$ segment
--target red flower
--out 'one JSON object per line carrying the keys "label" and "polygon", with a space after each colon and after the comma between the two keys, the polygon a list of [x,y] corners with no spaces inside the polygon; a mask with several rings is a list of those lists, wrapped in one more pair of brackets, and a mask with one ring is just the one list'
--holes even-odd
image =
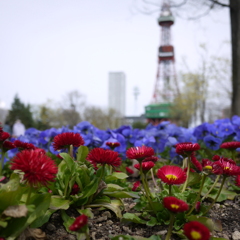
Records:
{"label": "red flower", "polygon": [[[213,168],[213,172],[216,174],[221,174],[229,176],[239,175],[240,173],[240,167],[236,165],[236,163],[231,159],[227,159],[221,158],[221,159],[213,163]],[[215,171],[214,170],[215,169],[219,168],[219,166],[222,170],[223,171],[219,173]]]}
{"label": "red flower", "polygon": [[180,155],[187,155],[192,153],[200,149],[200,145],[197,143],[180,143],[176,145],[176,153]]}
{"label": "red flower", "polygon": [[213,161],[217,161],[220,160],[221,157],[218,155],[214,155],[212,158]]}
{"label": "red flower", "polygon": [[158,157],[154,156],[150,156],[152,157],[148,157],[143,160],[143,162],[146,162],[150,161],[154,162],[154,163],[158,161]]}
{"label": "red flower", "polygon": [[49,182],[53,182],[56,176],[58,169],[54,161],[49,157],[44,154],[41,150],[37,149],[35,150],[24,150],[18,153],[17,154],[12,160],[11,165],[11,169],[14,170],[21,170],[24,174],[24,180],[25,180],[32,186],[39,186],[43,185],[46,186]]}
{"label": "red flower", "polygon": [[8,151],[8,150],[16,148],[16,145],[15,147],[14,143],[11,142],[7,140],[3,142],[2,148],[4,152]]}
{"label": "red flower", "polygon": [[72,231],[77,231],[79,230],[86,225],[87,225],[88,221],[88,217],[85,215],[83,214],[81,215],[75,219],[74,223],[69,227],[69,230]]}
{"label": "red flower", "polygon": [[174,213],[177,213],[187,211],[189,207],[187,203],[184,201],[177,198],[173,196],[170,196],[163,198],[163,203],[164,207],[168,209],[170,211]]}
{"label": "red flower", "polygon": [[16,147],[21,151],[22,150],[26,150],[24,149],[29,150],[33,150],[37,148],[33,145],[33,144],[20,141],[21,140],[16,140],[13,142]]}
{"label": "red flower", "polygon": [[106,142],[107,147],[108,145],[113,151],[116,147],[120,146],[120,143],[118,142]]}
{"label": "red flower", "polygon": [[198,214],[200,211],[201,206],[201,202],[199,201],[198,201],[195,206],[195,209]]}
{"label": "red flower", "polygon": [[65,149],[69,147],[71,144],[74,147],[78,147],[82,145],[84,145],[84,141],[80,134],[78,133],[68,132],[64,132],[66,133],[62,133],[55,136],[53,140],[53,146],[55,151],[58,150]]}
{"label": "red flower", "polygon": [[126,170],[128,174],[133,174],[134,172],[131,168],[127,167],[126,166]]}
{"label": "red flower", "polygon": [[220,147],[220,148],[234,150],[238,148],[240,148],[240,142],[234,141],[232,142],[226,142],[221,144]]}
{"label": "red flower", "polygon": [[102,148],[95,148],[91,150],[87,156],[87,160],[91,162],[93,165],[100,164],[106,164],[110,165],[114,167],[117,167],[121,165],[121,160],[119,157],[118,153],[111,150],[106,150]]}
{"label": "red flower", "polygon": [[70,195],[74,195],[79,193],[80,189],[78,185],[79,184],[74,183],[74,184],[71,191]]}
{"label": "red flower", "polygon": [[136,181],[133,185],[132,191],[136,191],[140,186],[140,181]]}
{"label": "red flower", "polygon": [[186,180],[187,177],[185,172],[179,167],[177,166],[173,166],[168,165],[164,166],[159,169],[158,170],[157,174],[158,178],[160,178],[163,182],[168,184],[169,185],[174,185],[183,184]]}
{"label": "red flower", "polygon": [[0,142],[2,142],[9,138],[10,136],[11,135],[7,132],[5,132],[1,131],[0,134]]}
{"label": "red flower", "polygon": [[154,149],[150,147],[144,146],[140,146],[142,147],[135,147],[129,148],[126,152],[126,154],[127,158],[131,159],[135,159],[141,161],[148,157],[152,157],[154,154]]}
{"label": "red flower", "polygon": [[194,154],[191,154],[191,161],[192,163],[199,172],[203,171],[202,170],[202,165],[201,164],[197,159]]}
{"label": "red flower", "polygon": [[210,238],[210,232],[208,228],[206,226],[199,222],[195,221],[192,221],[185,224],[183,229],[184,233],[185,236],[190,240],[209,240]]}
{"label": "red flower", "polygon": [[[142,162],[142,171],[145,173],[147,173],[150,169],[154,167],[155,163],[154,165],[154,162],[150,161],[146,162]],[[135,164],[134,167],[138,170],[140,170],[140,164]]]}

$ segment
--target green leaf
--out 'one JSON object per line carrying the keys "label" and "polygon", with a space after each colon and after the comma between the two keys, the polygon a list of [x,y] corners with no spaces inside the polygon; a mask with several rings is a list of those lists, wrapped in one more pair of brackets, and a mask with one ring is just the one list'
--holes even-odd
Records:
{"label": "green leaf", "polygon": [[40,227],[47,222],[48,222],[51,216],[56,210],[52,209],[48,209],[44,214],[39,217],[30,225],[32,229],[33,228],[37,228]]}
{"label": "green leaf", "polygon": [[7,221],[0,221],[0,227],[4,227],[3,228],[7,227],[8,223]]}
{"label": "green leaf", "polygon": [[146,224],[147,221],[144,220],[138,217],[136,214],[132,213],[126,213],[123,215],[122,222],[131,222],[139,224]]}
{"label": "green leaf", "polygon": [[70,171],[70,172],[74,172],[73,171],[75,168],[75,163],[74,161],[69,154],[65,153],[60,153],[60,155],[66,163],[68,168]]}
{"label": "green leaf", "polygon": [[51,198],[51,200],[49,208],[55,210],[61,209],[65,209],[65,210],[69,208],[69,204],[70,204],[69,200],[64,199],[57,195],[52,195]]}
{"label": "green leaf", "polygon": [[[47,194],[34,194],[32,198],[31,196],[30,203],[31,205],[32,203],[35,207],[34,211],[29,211],[27,216],[26,217],[18,218],[11,218],[11,224],[8,225],[10,226],[1,231],[1,235],[4,236],[8,236],[8,240],[12,240],[16,238],[22,232],[37,219],[44,215],[48,208],[50,203],[50,195],[49,193]],[[13,229],[12,225],[13,226],[15,227]]]}
{"label": "green leaf", "polygon": [[203,224],[212,232],[214,229],[214,223],[212,219],[205,217],[192,215],[188,217],[188,220],[191,221],[197,221]]}
{"label": "green leaf", "polygon": [[95,204],[91,204],[84,206],[87,207],[91,207],[89,208],[96,207],[103,207],[111,210],[115,213],[117,217],[121,219],[122,217],[121,208],[123,208],[123,206],[122,201],[114,199],[116,200],[111,200],[111,203],[104,203],[106,202]]}
{"label": "green leaf", "polygon": [[116,184],[110,184],[112,183],[108,184],[107,183],[107,188],[104,190],[108,192],[119,190],[123,190],[124,188]]}
{"label": "green leaf", "polygon": [[189,175],[188,186],[190,186],[200,182],[201,181],[201,177],[200,174],[199,174],[195,172],[190,172]]}
{"label": "green leaf", "polygon": [[88,208],[84,209],[77,209],[77,211],[81,214],[83,214],[87,216],[92,219],[94,218],[94,215],[91,208]]}
{"label": "green leaf", "polygon": [[110,183],[115,180],[121,179],[125,179],[129,176],[128,175],[122,172],[113,172],[112,175],[110,175],[106,176],[106,177],[105,179],[107,183],[110,182]]}
{"label": "green leaf", "polygon": [[77,151],[77,162],[82,162],[83,164],[86,160],[87,154],[88,156],[89,151],[88,147],[84,146],[80,146]]}
{"label": "green leaf", "polygon": [[132,192],[123,191],[109,192],[104,190],[103,194],[104,194],[111,197],[118,198],[138,198],[140,197],[136,194]]}
{"label": "green leaf", "polygon": [[81,195],[82,196],[85,198],[86,198],[96,193],[96,192],[98,188],[98,183],[97,179],[94,179],[90,182],[91,183],[86,186],[85,187],[82,192]]}
{"label": "green leaf", "polygon": [[148,226],[155,226],[158,222],[156,218],[155,217],[151,217],[150,220],[145,224]]}

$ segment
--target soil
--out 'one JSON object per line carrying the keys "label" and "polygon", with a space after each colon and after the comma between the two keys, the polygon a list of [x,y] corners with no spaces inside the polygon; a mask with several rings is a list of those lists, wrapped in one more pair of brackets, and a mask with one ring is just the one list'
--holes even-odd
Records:
{"label": "soil", "polygon": [[[165,239],[168,226],[159,226],[150,227],[145,225],[135,224],[134,223],[130,224],[123,223],[116,217],[114,213],[109,210],[105,210],[93,209],[94,218],[89,220],[90,237],[94,240],[109,240],[112,236],[123,235],[138,236],[148,238],[153,235],[160,235],[162,239]],[[214,220],[215,225],[218,226],[218,231],[213,232],[212,236],[229,240],[240,240],[240,196],[237,195],[234,200],[227,200],[223,202],[215,204],[209,213],[209,217]],[[66,231],[61,218],[59,212],[54,212],[48,223],[44,224],[40,229],[46,234],[44,239],[51,240],[77,240],[76,236],[71,234]],[[132,199],[124,199],[125,209],[123,213],[133,211],[134,203]],[[75,217],[80,214],[74,209],[70,209],[66,212],[71,216]],[[171,238],[173,240],[181,240],[178,236],[173,234]]]}

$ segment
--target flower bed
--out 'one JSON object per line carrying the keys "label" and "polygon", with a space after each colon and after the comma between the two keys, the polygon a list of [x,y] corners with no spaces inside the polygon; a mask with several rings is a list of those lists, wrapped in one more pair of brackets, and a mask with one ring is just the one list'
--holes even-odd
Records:
{"label": "flower bed", "polygon": [[[104,131],[96,128],[87,122],[81,122],[72,129],[65,127],[41,131],[32,128],[27,130],[24,136],[14,139],[0,129],[1,162],[0,175],[1,179],[0,192],[0,238],[11,240],[17,238],[30,229],[43,228],[56,214],[61,220],[66,231],[79,239],[88,239],[93,238],[92,225],[95,218],[96,209],[110,211],[121,224],[130,223],[167,230],[164,239],[169,240],[174,236],[179,239],[203,240],[212,239],[221,239],[215,233],[218,227],[211,217],[211,210],[219,203],[235,199],[240,189],[240,168],[238,164],[238,151],[240,147],[240,117],[235,116],[231,119],[224,119],[218,120],[211,124],[205,123],[195,128],[190,129],[182,128],[168,122],[164,122],[156,126],[148,125],[145,130],[133,129],[129,126],[123,126],[117,129]],[[118,232],[103,239],[139,239]],[[128,181],[130,175],[137,172],[140,178],[133,182]],[[131,211],[126,211],[126,199],[130,199],[133,205]],[[163,235],[156,232],[150,239],[163,239]]]}

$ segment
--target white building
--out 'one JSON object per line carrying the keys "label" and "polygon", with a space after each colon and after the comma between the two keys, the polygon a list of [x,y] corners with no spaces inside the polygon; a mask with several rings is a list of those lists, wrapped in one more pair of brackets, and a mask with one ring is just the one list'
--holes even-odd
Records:
{"label": "white building", "polygon": [[117,111],[122,117],[125,116],[125,96],[126,88],[125,90],[126,82],[125,84],[126,77],[124,72],[109,72],[109,80],[108,99],[108,105],[110,109],[113,109]]}

